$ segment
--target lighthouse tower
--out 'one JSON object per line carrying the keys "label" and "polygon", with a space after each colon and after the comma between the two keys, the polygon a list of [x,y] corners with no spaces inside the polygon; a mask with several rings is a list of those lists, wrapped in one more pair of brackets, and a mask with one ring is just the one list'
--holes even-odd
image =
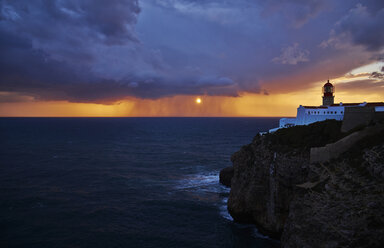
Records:
{"label": "lighthouse tower", "polygon": [[334,104],[334,87],[328,80],[326,84],[324,84],[323,89],[323,106],[329,106],[333,104]]}

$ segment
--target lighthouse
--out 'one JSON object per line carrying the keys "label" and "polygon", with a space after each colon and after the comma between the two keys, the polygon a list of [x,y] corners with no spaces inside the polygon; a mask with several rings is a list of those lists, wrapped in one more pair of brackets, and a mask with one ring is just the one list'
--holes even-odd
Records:
{"label": "lighthouse", "polygon": [[355,115],[353,116],[361,115],[361,119],[366,122],[367,118],[368,109],[371,114],[373,109],[374,116],[383,116],[382,118],[384,119],[384,102],[373,102],[369,103],[365,102],[361,103],[344,103],[334,104],[334,95],[335,89],[333,85],[328,81],[324,85],[322,89],[323,97],[323,104],[320,106],[306,106],[300,105],[297,109],[297,113],[296,118],[281,118],[279,122],[279,127],[268,130],[270,134],[282,128],[288,128],[293,126],[304,125],[308,125],[317,122],[331,119],[335,120],[342,121],[347,110],[349,114],[349,118],[351,118],[353,112]]}
{"label": "lighthouse", "polygon": [[328,80],[326,84],[324,84],[323,89],[323,106],[329,106],[333,104],[334,104],[334,87]]}

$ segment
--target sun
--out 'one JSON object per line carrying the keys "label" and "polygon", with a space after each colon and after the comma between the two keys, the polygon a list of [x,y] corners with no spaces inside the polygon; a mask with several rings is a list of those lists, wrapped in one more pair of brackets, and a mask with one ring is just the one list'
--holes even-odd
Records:
{"label": "sun", "polygon": [[201,98],[197,98],[196,101],[197,104],[203,103],[202,102]]}

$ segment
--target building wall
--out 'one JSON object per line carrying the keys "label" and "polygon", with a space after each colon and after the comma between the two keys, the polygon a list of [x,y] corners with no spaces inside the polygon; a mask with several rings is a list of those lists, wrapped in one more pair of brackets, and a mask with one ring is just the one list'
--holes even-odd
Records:
{"label": "building wall", "polygon": [[279,128],[289,127],[297,125],[296,124],[296,118],[281,118],[279,122]]}
{"label": "building wall", "polygon": [[284,128],[293,126],[298,125],[307,125],[316,122],[331,119],[343,121],[342,130],[344,133],[360,125],[366,125],[371,122],[384,121],[384,106],[365,106],[368,104],[365,102],[357,105],[350,105],[346,106],[342,105],[334,106],[306,107],[300,105],[297,110],[297,114],[296,118],[281,118],[279,124],[279,128],[275,128],[268,131],[273,132],[280,128]]}
{"label": "building wall", "polygon": [[368,125],[374,118],[375,112],[375,108],[373,107],[366,107],[359,106],[355,107],[350,107],[346,108],[345,113],[345,115],[341,130],[343,132],[347,132],[356,127],[364,125]]}
{"label": "building wall", "polygon": [[384,120],[384,107],[358,106],[356,107],[347,107],[345,111],[345,114],[341,130],[343,132],[347,132],[359,126],[365,126],[371,124],[369,123],[373,123]]}
{"label": "building wall", "polygon": [[300,106],[297,111],[296,125],[306,125],[319,121],[323,121],[328,119],[343,120],[344,112],[344,107],[342,106],[338,106],[323,108],[306,108],[302,106]]}
{"label": "building wall", "polygon": [[384,112],[384,106],[377,106],[376,108],[375,106],[375,111],[378,112]]}

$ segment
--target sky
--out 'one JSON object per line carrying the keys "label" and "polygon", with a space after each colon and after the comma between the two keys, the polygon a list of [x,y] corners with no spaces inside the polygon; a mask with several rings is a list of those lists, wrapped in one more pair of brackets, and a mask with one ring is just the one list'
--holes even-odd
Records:
{"label": "sky", "polygon": [[295,116],[298,105],[321,105],[321,87],[328,79],[336,86],[335,102],[363,102],[384,101],[384,1],[378,0],[205,0],[0,0],[0,116],[239,116]]}

